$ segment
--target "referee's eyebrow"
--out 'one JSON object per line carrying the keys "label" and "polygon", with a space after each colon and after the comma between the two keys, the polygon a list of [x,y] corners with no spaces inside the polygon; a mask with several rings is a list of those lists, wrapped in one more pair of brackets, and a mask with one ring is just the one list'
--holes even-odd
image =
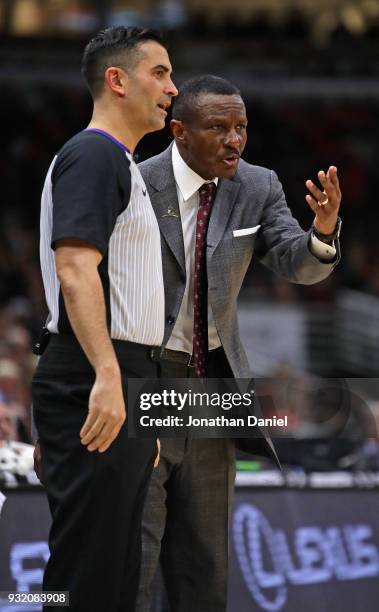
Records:
{"label": "referee's eyebrow", "polygon": [[156,70],[161,69],[165,72],[168,73],[172,73],[172,69],[171,69],[165,65],[161,64],[154,66],[152,70]]}

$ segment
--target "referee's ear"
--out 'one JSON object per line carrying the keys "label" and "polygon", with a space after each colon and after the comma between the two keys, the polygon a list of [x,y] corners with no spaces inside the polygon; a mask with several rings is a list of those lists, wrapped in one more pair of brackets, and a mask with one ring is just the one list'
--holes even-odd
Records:
{"label": "referee's ear", "polygon": [[128,79],[128,75],[122,68],[112,66],[106,69],[104,76],[105,80],[106,87],[120,97],[124,97],[127,92]]}

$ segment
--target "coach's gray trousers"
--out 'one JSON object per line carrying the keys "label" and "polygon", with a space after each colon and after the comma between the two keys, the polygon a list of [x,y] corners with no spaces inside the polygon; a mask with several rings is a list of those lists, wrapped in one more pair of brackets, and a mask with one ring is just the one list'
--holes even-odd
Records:
{"label": "coach's gray trousers", "polygon": [[[142,526],[142,562],[136,612],[151,612],[154,595],[152,588],[154,578],[160,563],[169,604],[169,612],[225,612],[227,597],[228,563],[228,539],[235,474],[235,445],[232,439],[192,439],[184,438],[166,439],[161,440],[161,455],[159,467],[152,474],[145,503]],[[162,365],[162,377],[185,377],[183,370],[173,368]]]}

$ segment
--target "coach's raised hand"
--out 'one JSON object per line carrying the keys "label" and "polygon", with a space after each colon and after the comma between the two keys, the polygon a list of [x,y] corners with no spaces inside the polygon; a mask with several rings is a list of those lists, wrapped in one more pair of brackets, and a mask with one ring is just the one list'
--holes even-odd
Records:
{"label": "coach's raised hand", "polygon": [[341,199],[341,194],[336,166],[330,166],[326,174],[323,170],[318,172],[318,178],[322,187],[322,191],[312,180],[307,180],[305,184],[310,193],[306,197],[307,202],[315,214],[314,225],[317,232],[326,235],[332,234],[336,226]]}

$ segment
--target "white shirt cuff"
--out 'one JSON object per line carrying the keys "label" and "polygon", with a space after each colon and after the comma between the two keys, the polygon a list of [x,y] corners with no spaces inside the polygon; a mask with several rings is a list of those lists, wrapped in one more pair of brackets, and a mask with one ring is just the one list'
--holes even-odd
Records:
{"label": "white shirt cuff", "polygon": [[320,259],[328,261],[333,259],[336,255],[336,249],[334,245],[334,240],[331,245],[325,243],[320,240],[313,234],[311,234],[310,249],[313,255]]}

